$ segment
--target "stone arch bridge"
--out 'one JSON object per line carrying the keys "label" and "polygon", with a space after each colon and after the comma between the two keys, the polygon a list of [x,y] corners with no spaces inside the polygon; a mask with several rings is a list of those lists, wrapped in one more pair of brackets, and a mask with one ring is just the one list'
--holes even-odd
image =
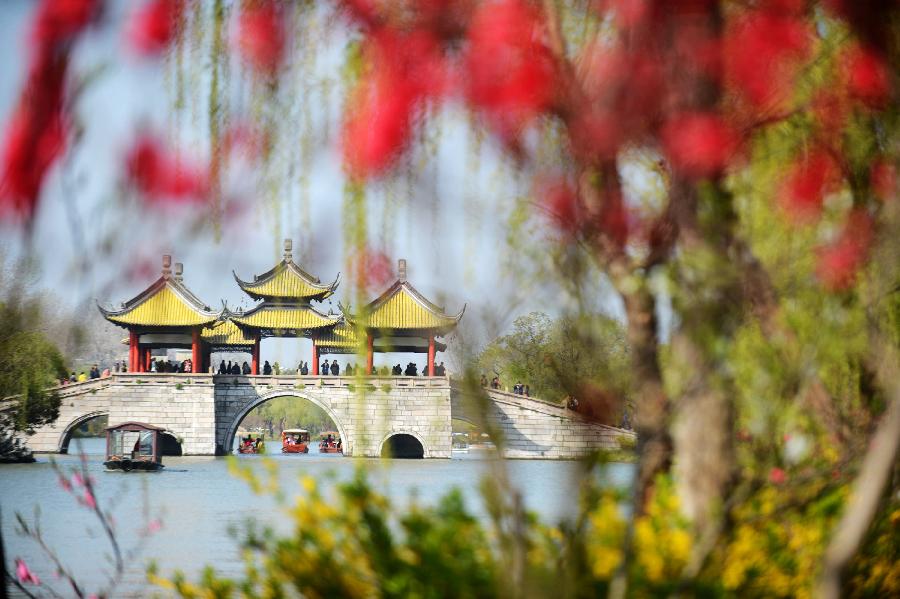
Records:
{"label": "stone arch bridge", "polygon": [[[39,428],[27,443],[36,452],[57,453],[66,451],[72,432],[87,420],[106,415],[111,425],[134,420],[163,427],[180,442],[184,455],[217,455],[230,452],[239,423],[252,409],[271,399],[288,396],[305,399],[325,410],[342,436],[345,455],[380,457],[383,445],[394,435],[408,435],[418,440],[425,458],[449,458],[451,454],[451,418],[476,422],[458,387],[447,377],[371,377],[361,381],[354,377],[309,376],[253,376],[190,374],[125,373],[61,387],[60,417],[55,423]],[[623,438],[633,438],[632,432],[586,421],[579,415],[557,405],[503,392],[487,391],[491,401],[480,413],[504,433],[506,457],[560,459],[575,458],[597,449],[617,449]]]}

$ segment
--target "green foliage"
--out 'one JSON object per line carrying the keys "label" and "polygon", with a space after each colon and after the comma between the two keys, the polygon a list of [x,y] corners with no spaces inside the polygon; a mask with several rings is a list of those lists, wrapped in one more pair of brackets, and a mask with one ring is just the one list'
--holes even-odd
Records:
{"label": "green foliage", "polygon": [[35,330],[40,318],[40,312],[35,302],[11,298],[0,304],[0,400],[15,402],[8,410],[0,413],[0,459],[19,459],[28,455],[15,438],[16,433],[33,434],[35,428],[55,420],[59,413],[60,399],[57,393],[48,389],[55,387],[60,379],[66,377],[67,372],[62,356],[56,347],[41,333]]}
{"label": "green foliage", "polygon": [[529,384],[531,396],[551,401],[561,401],[568,396],[581,398],[598,388],[621,398],[627,397],[630,386],[628,349],[621,324],[609,317],[600,315],[565,316],[553,321],[547,314],[536,312],[515,319],[511,333],[494,340],[478,355],[477,367],[490,379],[495,375],[500,377],[501,387],[510,390],[516,383]]}

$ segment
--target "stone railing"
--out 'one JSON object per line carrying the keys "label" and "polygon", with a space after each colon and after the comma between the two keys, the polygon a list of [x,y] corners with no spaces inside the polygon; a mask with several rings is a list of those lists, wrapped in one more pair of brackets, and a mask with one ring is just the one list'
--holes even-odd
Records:
{"label": "stone railing", "polygon": [[113,373],[108,377],[63,385],[55,388],[65,395],[80,394],[95,388],[102,388],[112,384],[123,385],[188,385],[237,384],[266,385],[276,387],[293,387],[297,385],[341,388],[365,385],[380,387],[384,385],[403,388],[445,388],[450,385],[449,377],[367,376],[279,375],[227,375],[196,373],[154,373]]}

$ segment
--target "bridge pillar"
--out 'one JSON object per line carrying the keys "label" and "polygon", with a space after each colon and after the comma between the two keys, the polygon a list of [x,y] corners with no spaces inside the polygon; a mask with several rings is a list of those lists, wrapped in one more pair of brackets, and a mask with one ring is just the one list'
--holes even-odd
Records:
{"label": "bridge pillar", "polygon": [[260,347],[260,335],[257,333],[254,338],[254,343],[252,348],[251,357],[251,375],[259,375]]}
{"label": "bridge pillar", "polygon": [[139,337],[136,331],[129,331],[129,372],[137,372]]}
{"label": "bridge pillar", "polygon": [[435,376],[435,339],[434,335],[430,335],[429,338],[428,354],[427,375],[431,377]]}
{"label": "bridge pillar", "polygon": [[192,331],[192,373],[198,373],[202,372],[202,362],[200,348],[200,332],[199,328],[194,328]]}
{"label": "bridge pillar", "polygon": [[366,374],[367,376],[373,374],[374,356],[374,336],[371,331],[367,333],[367,361]]}

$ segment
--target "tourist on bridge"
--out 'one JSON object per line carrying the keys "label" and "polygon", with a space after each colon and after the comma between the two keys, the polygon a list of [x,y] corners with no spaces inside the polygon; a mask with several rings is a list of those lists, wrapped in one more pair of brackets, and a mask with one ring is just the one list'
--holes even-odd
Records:
{"label": "tourist on bridge", "polygon": [[446,370],[443,362],[442,362],[435,368],[435,372],[436,376],[445,376],[446,374]]}
{"label": "tourist on bridge", "polygon": [[392,369],[392,375],[397,376],[402,375],[403,371],[401,366],[398,362]]}
{"label": "tourist on bridge", "polygon": [[227,374],[226,366],[224,360],[220,360],[220,365],[218,369],[218,374],[221,375]]}
{"label": "tourist on bridge", "polygon": [[244,375],[249,375],[251,372],[251,368],[249,364],[245,361],[244,361],[241,367],[241,371],[240,373]]}
{"label": "tourist on bridge", "polygon": [[89,372],[89,378],[92,380],[100,378],[100,373],[97,364],[94,364],[91,368]]}
{"label": "tourist on bridge", "polygon": [[491,388],[497,390],[499,390],[500,386],[500,381],[498,376],[494,376],[491,382]]}
{"label": "tourist on bridge", "polygon": [[483,374],[481,375],[480,386],[485,389],[488,385],[488,381],[487,377]]}
{"label": "tourist on bridge", "polygon": [[335,376],[339,376],[340,369],[336,359],[334,359],[330,365],[330,369],[331,375]]}
{"label": "tourist on bridge", "polygon": [[272,373],[272,368],[269,362],[266,360],[264,363],[263,371],[263,375],[271,375]]}
{"label": "tourist on bridge", "polygon": [[345,376],[353,376],[354,372],[352,365],[348,362],[345,368]]}
{"label": "tourist on bridge", "polygon": [[305,376],[309,374],[308,363],[306,362],[301,362],[300,373],[301,375]]}
{"label": "tourist on bridge", "polygon": [[328,375],[330,371],[329,363],[327,359],[321,364],[320,369],[320,374],[324,376]]}

